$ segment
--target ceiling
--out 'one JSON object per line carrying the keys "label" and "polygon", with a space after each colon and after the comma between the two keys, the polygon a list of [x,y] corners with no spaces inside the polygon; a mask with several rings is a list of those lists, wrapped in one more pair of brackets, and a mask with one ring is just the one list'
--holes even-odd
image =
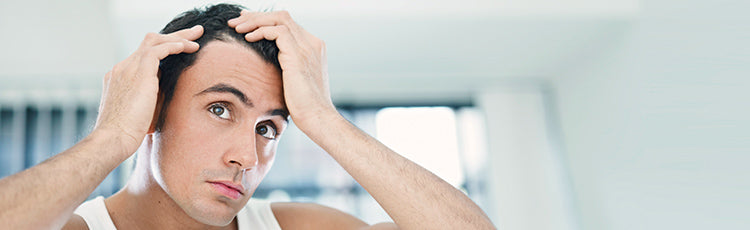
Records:
{"label": "ceiling", "polygon": [[[629,25],[629,19],[638,12],[638,0],[534,0],[516,1],[504,0],[442,1],[400,1],[396,0],[364,1],[326,0],[320,1],[289,0],[285,1],[238,1],[251,9],[287,9],[300,24],[327,43],[333,96],[339,103],[364,104],[393,103],[416,103],[429,104],[435,102],[465,104],[479,88],[501,84],[535,84],[588,58],[596,57],[596,52],[605,52]],[[146,0],[112,0],[111,8],[122,50],[119,55],[125,55],[135,48],[144,33],[158,30],[175,15],[186,9],[207,4],[212,1],[167,0],[156,3]]]}
{"label": "ceiling", "polygon": [[[338,102],[357,104],[396,103],[467,102],[477,90],[498,85],[519,84],[536,84],[616,48],[620,39],[626,35],[632,20],[638,13],[638,2],[634,0],[553,0],[498,1],[484,0],[462,1],[357,1],[329,0],[313,1],[290,0],[286,1],[234,1],[254,9],[269,8],[289,10],[297,22],[327,43],[332,94]],[[11,76],[53,76],[57,78],[99,78],[115,63],[130,54],[147,32],[157,31],[173,17],[183,11],[212,1],[167,0],[163,1],[137,0],[78,0],[62,2],[53,0],[5,1],[0,5],[0,25],[4,31],[12,31],[26,36],[7,36],[0,38],[2,44],[20,44],[9,48],[0,57],[4,66],[0,72],[0,78]],[[23,15],[41,15],[28,19],[25,24],[12,23]],[[36,68],[42,62],[48,68]]]}
{"label": "ceiling", "polygon": [[[384,14],[389,17],[430,19],[446,17],[461,18],[486,17],[499,18],[513,17],[560,16],[572,16],[577,17],[603,15],[607,16],[632,14],[637,11],[639,6],[637,0],[526,0],[522,1],[500,0],[474,0],[456,1],[434,0],[413,0],[409,1],[393,0],[362,0],[358,1],[344,0],[319,0],[315,1],[297,0],[290,0],[266,1],[228,1],[232,3],[237,3],[253,9],[270,8],[288,10],[298,16],[306,18],[381,18]],[[165,0],[161,1],[139,0],[111,0],[111,10],[115,17],[122,18],[143,17],[152,18],[162,18],[174,15],[189,8],[218,2],[205,0]]]}

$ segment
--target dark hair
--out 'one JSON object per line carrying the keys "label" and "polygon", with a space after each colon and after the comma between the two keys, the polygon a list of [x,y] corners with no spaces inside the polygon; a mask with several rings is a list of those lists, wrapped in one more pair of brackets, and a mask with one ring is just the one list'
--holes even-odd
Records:
{"label": "dark hair", "polygon": [[[246,42],[244,39],[244,34],[237,33],[233,28],[229,27],[227,23],[229,19],[239,17],[241,10],[246,8],[239,5],[223,3],[202,8],[196,8],[185,12],[179,15],[167,24],[159,33],[166,34],[193,27],[196,25],[202,25],[204,29],[204,33],[196,42],[202,47],[209,42],[216,40],[230,42],[234,41],[245,45],[255,51],[268,63],[273,65],[280,70],[280,65],[278,59],[278,49],[274,41],[262,40],[255,42]],[[191,54],[185,53],[171,55],[160,61],[159,70],[160,68],[159,94],[163,99],[155,128],[158,132],[162,128],[166,114],[167,108],[173,96],[176,85],[179,77],[185,69],[193,64],[199,51]]]}

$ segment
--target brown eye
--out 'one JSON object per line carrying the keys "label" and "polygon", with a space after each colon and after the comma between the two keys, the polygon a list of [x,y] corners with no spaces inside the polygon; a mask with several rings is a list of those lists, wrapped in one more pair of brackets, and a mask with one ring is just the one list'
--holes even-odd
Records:
{"label": "brown eye", "polygon": [[256,133],[266,138],[271,139],[275,139],[276,137],[276,129],[273,125],[269,124],[262,124],[256,128]]}
{"label": "brown eye", "polygon": [[228,110],[225,105],[221,104],[214,104],[210,106],[208,110],[213,114],[223,119],[230,119],[230,117],[228,111]]}

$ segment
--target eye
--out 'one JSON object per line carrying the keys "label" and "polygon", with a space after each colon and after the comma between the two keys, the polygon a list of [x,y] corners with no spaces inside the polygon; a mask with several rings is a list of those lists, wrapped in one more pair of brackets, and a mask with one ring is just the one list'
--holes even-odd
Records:
{"label": "eye", "polygon": [[256,128],[256,133],[261,135],[266,138],[271,139],[276,139],[277,131],[275,126],[271,123],[264,123],[257,127]]}
{"label": "eye", "polygon": [[221,103],[216,103],[209,106],[208,111],[222,119],[230,119],[229,108],[228,110],[227,106]]}

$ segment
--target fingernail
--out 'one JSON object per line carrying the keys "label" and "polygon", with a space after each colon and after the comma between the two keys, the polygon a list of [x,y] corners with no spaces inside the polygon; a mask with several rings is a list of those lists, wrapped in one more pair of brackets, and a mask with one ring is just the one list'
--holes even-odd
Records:
{"label": "fingernail", "polygon": [[196,25],[194,26],[190,29],[194,30],[203,26],[199,25]]}

